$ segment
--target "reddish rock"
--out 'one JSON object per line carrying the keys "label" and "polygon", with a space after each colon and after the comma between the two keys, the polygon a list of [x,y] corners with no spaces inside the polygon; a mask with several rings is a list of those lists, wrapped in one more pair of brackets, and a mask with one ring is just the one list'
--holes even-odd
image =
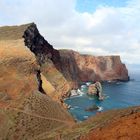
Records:
{"label": "reddish rock", "polygon": [[128,71],[125,65],[125,64],[122,63],[120,59],[120,56],[99,56],[83,55],[79,53],[72,50],[59,50],[60,54],[61,70],[67,80],[75,86],[76,84],[82,81],[109,81],[120,80],[125,81],[129,80]]}
{"label": "reddish rock", "polygon": [[35,24],[33,23],[26,29],[23,36],[24,38],[25,45],[34,53],[39,64],[42,65],[47,62],[51,60],[54,64],[55,68],[61,72],[64,76],[71,86],[71,87],[76,88],[78,87],[78,83],[82,81],[92,81],[119,80],[127,81],[129,79],[128,74],[128,72],[125,65],[121,63],[120,56],[99,56],[97,57],[89,55],[82,55],[72,50],[59,50],[59,51],[53,48],[53,46],[48,43],[40,34]]}

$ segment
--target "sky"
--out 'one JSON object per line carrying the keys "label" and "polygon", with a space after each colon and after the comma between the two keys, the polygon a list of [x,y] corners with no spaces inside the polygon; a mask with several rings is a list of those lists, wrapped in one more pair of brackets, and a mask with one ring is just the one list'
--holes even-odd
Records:
{"label": "sky", "polygon": [[48,42],[58,49],[72,49],[79,52],[88,54],[97,55],[120,55],[123,62],[129,64],[140,64],[140,16],[140,0],[0,0],[0,26],[9,25],[18,25],[32,22],[36,23],[40,32],[45,38]]}

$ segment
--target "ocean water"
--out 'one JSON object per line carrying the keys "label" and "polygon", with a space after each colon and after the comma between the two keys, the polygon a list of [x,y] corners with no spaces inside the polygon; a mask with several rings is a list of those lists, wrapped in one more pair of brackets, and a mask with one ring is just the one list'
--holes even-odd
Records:
{"label": "ocean water", "polygon": [[[71,109],[69,109],[69,111],[78,121],[82,121],[86,119],[91,116],[92,116],[101,111],[105,111],[113,109],[125,108],[131,106],[135,106],[140,105],[140,74],[139,69],[138,71],[134,71],[129,74],[130,76],[130,81],[128,82],[124,82],[108,83],[104,83],[102,84],[103,88],[103,93],[105,96],[105,100],[101,101],[99,101],[96,97],[90,96],[89,96],[86,94],[87,90],[86,84],[82,84],[84,85],[82,89],[83,89],[84,94],[66,99],[65,102],[70,105],[71,105]],[[100,107],[100,109],[92,112],[85,111],[85,109],[93,105],[95,104]]]}

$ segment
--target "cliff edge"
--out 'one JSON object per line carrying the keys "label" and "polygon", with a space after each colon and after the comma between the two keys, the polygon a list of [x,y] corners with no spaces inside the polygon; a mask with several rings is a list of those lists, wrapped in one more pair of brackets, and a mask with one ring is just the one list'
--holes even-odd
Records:
{"label": "cliff edge", "polygon": [[93,81],[114,81],[118,80],[123,81],[127,81],[129,80],[128,71],[125,65],[121,61],[120,56],[101,56],[83,55],[81,54],[72,50],[59,50],[60,54],[61,62],[61,70],[65,77],[73,86],[82,81],[82,82]]}
{"label": "cliff edge", "polygon": [[[0,34],[1,48],[1,54],[2,60],[1,58],[2,65],[5,63],[11,63],[11,68],[15,69],[15,66],[17,66],[19,72],[28,71],[26,72],[32,71],[37,74],[38,86],[38,90],[43,93],[48,95],[54,100],[64,105],[63,98],[69,96],[69,92],[71,88],[77,88],[80,82],[93,81],[111,81],[118,80],[125,81],[129,80],[128,71],[125,65],[121,61],[119,56],[97,56],[97,57],[89,55],[83,55],[79,53],[72,50],[58,50],[54,49],[52,45],[47,42],[44,38],[39,32],[36,25],[33,23],[29,24],[18,26],[6,26],[0,28],[1,36]],[[26,62],[27,64],[20,67],[19,63],[23,63]],[[29,67],[27,68],[32,70],[27,70],[26,65]],[[27,89],[30,87],[29,85]]]}
{"label": "cliff edge", "polygon": [[123,81],[127,81],[129,80],[128,71],[125,65],[121,61],[120,56],[101,56],[83,55],[79,53],[72,50],[57,50],[53,48],[53,46],[48,43],[40,34],[35,24],[31,24],[25,31],[23,36],[25,44],[35,55],[38,63],[41,65],[43,65],[47,62],[51,60],[55,66],[56,69],[61,73],[62,73],[65,78],[69,83],[71,87],[77,87],[80,82],[93,81],[114,81],[118,80]]}

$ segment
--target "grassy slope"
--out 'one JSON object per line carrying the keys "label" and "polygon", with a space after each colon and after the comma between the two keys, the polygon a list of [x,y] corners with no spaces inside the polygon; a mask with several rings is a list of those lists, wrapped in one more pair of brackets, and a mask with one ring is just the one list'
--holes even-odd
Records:
{"label": "grassy slope", "polygon": [[0,135],[0,139],[7,139],[5,138],[12,140],[19,139],[17,140],[24,139],[41,139],[45,137],[45,138],[54,131],[58,130],[61,128],[66,128],[70,127],[73,123],[73,121],[71,117],[60,105],[56,103],[49,97],[41,93],[36,91],[28,96],[20,98],[20,99],[13,102],[6,108],[4,109],[0,109],[0,116],[1,120]]}
{"label": "grassy slope", "polygon": [[[117,110],[113,110],[109,111],[99,114],[96,116],[92,117],[85,121],[81,123],[77,124],[72,127],[72,129],[62,129],[59,133],[57,132],[52,135],[48,136],[50,139],[54,139],[55,137],[59,135],[60,136],[62,140],[76,140],[74,139],[80,140],[78,139],[85,140],[93,140],[90,138],[95,135],[92,135],[91,134],[93,133],[94,134],[94,129],[96,134],[96,129],[97,130],[99,130],[104,129],[102,128],[107,127],[114,122],[118,122],[118,124],[120,124],[118,128],[121,132],[121,130],[123,131],[123,124],[123,122],[121,126],[120,121],[123,117],[124,120],[129,117],[128,126],[130,121],[133,121],[134,117],[132,116],[138,113],[140,114],[140,107],[131,107],[129,108]],[[106,132],[106,134],[110,134],[109,136],[111,136],[108,138],[113,139],[114,138],[114,134],[113,133],[111,134],[106,130],[106,131],[102,131],[98,134],[101,134],[97,137],[99,139],[97,139],[96,138],[96,137],[93,137],[94,140],[96,140],[102,139],[100,140],[104,140],[104,137],[103,139],[102,134],[104,134]],[[136,125],[134,126],[138,127],[140,126]],[[130,129],[132,131],[133,129],[134,128]],[[128,131],[129,133],[129,129],[128,127]],[[118,137],[120,136],[118,133]],[[110,127],[113,128],[113,127],[114,126]],[[89,137],[90,135],[92,136],[90,137]],[[139,135],[136,136],[139,137]],[[109,137],[105,137],[107,138]],[[131,136],[130,138],[132,138]],[[97,131],[98,132],[100,131]]]}
{"label": "grassy slope", "polygon": [[55,67],[51,62],[49,63],[50,62],[46,63],[42,66],[42,73],[45,79],[46,77],[47,81],[49,81],[52,86],[54,87],[56,91],[54,92],[52,92],[48,95],[57,101],[62,97],[62,95],[68,94],[67,93],[70,89],[70,87],[68,83],[64,77]]}
{"label": "grassy slope", "polygon": [[24,32],[30,24],[24,24],[26,25],[16,26],[6,26],[0,27],[0,40],[14,40],[21,39],[23,35]]}

